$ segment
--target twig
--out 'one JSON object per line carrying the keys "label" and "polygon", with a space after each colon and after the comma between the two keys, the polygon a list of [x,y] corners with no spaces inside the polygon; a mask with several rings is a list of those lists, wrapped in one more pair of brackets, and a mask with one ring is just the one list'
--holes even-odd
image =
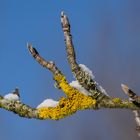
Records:
{"label": "twig", "polygon": [[25,104],[20,102],[21,101],[10,101],[6,99],[4,99],[1,95],[0,97],[0,108],[2,108],[6,110],[14,112],[14,113],[19,115],[20,117],[31,118],[38,118],[38,116],[37,109],[33,108],[32,108],[29,106]]}
{"label": "twig", "polygon": [[133,110],[134,115],[137,126],[136,125],[136,130],[139,137],[140,137],[140,111],[138,110]]}
{"label": "twig", "polygon": [[31,54],[39,64],[51,71],[53,74],[58,74],[62,72],[57,68],[57,67],[54,62],[50,61],[46,61],[45,59],[41,57],[36,49],[32,47],[32,45],[27,43],[27,46]]}
{"label": "twig", "polygon": [[[140,107],[140,97],[135,94],[137,93],[135,93],[126,85],[122,84],[121,87],[122,85],[122,89],[126,95],[128,95],[131,102],[132,102],[136,105]],[[133,112],[137,126],[136,127],[137,133],[140,138],[140,111],[138,110],[134,110],[131,112]]]}

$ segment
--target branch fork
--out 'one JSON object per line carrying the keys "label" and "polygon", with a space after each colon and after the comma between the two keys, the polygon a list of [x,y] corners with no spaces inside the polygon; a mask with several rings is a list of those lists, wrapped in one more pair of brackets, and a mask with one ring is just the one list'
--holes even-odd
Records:
{"label": "branch fork", "polygon": [[67,55],[67,59],[70,66],[72,72],[79,85],[87,91],[88,95],[83,94],[83,93],[82,89],[81,91],[74,87],[69,84],[65,76],[61,71],[56,65],[55,63],[51,61],[47,61],[42,57],[41,56],[35,48],[33,48],[31,44],[27,44],[28,49],[33,58],[42,66],[47,69],[51,71],[53,75],[53,77],[56,83],[56,87],[61,90],[65,93],[66,97],[61,97],[57,105],[52,107],[53,106],[37,108],[33,108],[25,104],[20,101],[20,98],[15,97],[17,96],[20,97],[18,89],[17,89],[9,95],[4,97],[0,96],[0,108],[2,108],[15,113],[22,117],[28,118],[43,119],[49,119],[58,120],[73,114],[77,112],[76,111],[80,110],[91,109],[95,110],[103,108],[117,108],[115,109],[122,108],[130,109],[133,111],[137,125],[137,130],[139,137],[140,135],[140,115],[139,111],[140,107],[140,97],[135,94],[128,86],[122,84],[122,89],[127,96],[128,96],[130,100],[123,100],[119,98],[113,98],[106,94],[105,94],[104,90],[101,90],[98,85],[93,76],[89,75],[91,74],[85,70],[78,64],[76,60],[76,56],[72,39],[70,23],[67,16],[62,11],[61,13],[61,23],[64,34],[66,49]]}

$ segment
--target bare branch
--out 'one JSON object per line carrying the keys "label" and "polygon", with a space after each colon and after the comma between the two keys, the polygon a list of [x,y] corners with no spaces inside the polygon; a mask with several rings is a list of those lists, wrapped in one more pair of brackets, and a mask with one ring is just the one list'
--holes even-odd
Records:
{"label": "bare branch", "polygon": [[140,97],[136,95],[137,94],[133,92],[127,85],[121,84],[122,89],[126,95],[128,95],[131,101],[136,104],[139,105],[140,105]]}
{"label": "bare branch", "polygon": [[134,115],[137,126],[136,125],[136,130],[139,137],[140,137],[140,111],[138,110],[133,110]]}
{"label": "bare branch", "polygon": [[[127,85],[121,84],[122,89],[126,95],[128,95],[131,102],[137,106],[140,107],[140,97],[136,95],[137,94],[133,92]],[[133,110],[133,112],[137,126],[136,125],[136,130],[139,137],[140,137],[140,111],[138,110]]]}
{"label": "bare branch", "polygon": [[107,96],[101,91],[97,88],[96,81],[93,80],[91,76],[81,69],[77,62],[76,61],[76,57],[74,49],[74,45],[73,45],[71,32],[70,25],[68,18],[64,13],[65,12],[61,12],[61,22],[64,34],[66,47],[67,54],[67,58],[71,68],[72,72],[79,83],[80,84],[87,90],[91,93],[92,93],[93,98],[100,100],[101,99],[106,97],[107,98],[109,97]]}
{"label": "bare branch", "polygon": [[20,117],[31,118],[38,118],[37,110],[34,108],[32,108],[29,106],[20,102],[21,101],[10,101],[6,99],[1,96],[0,97],[0,108],[6,109],[6,110],[14,112],[14,113],[19,115]]}
{"label": "bare branch", "polygon": [[38,51],[34,48],[33,48],[31,44],[27,44],[27,46],[31,54],[39,64],[51,71],[53,74],[58,74],[62,72],[56,67],[55,63],[51,61],[47,61],[39,55]]}

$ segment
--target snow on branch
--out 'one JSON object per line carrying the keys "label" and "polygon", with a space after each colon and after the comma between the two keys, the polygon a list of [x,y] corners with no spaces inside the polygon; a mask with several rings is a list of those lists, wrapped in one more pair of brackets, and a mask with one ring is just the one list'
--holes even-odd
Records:
{"label": "snow on branch", "polygon": [[120,108],[125,109],[129,109],[133,110],[137,126],[138,135],[140,136],[140,116],[139,112],[140,108],[140,97],[136,95],[133,91],[129,89],[129,87],[123,84],[121,85],[124,92],[129,98],[128,100],[123,100],[119,98],[114,98],[110,97],[102,87],[95,81],[95,77],[92,72],[89,68],[82,64],[78,64],[76,60],[76,55],[74,49],[71,32],[70,23],[67,16],[62,11],[61,16],[61,22],[65,40],[67,56],[67,59],[70,66],[72,72],[76,80],[69,83],[66,78],[66,77],[56,65],[54,62],[45,60],[39,53],[31,44],[27,44],[28,49],[34,59],[43,67],[47,69],[52,72],[56,87],[65,93],[65,97],[61,97],[57,102],[52,99],[47,99],[45,100],[35,108],[29,106],[21,102],[21,98],[19,94],[19,90],[15,88],[15,91],[4,96],[4,97],[0,96],[0,107],[6,110],[11,111],[19,115],[19,116],[27,118],[42,119],[42,120],[47,119],[58,120],[69,116],[75,113],[79,110],[83,110],[87,109],[96,110],[106,108],[110,109],[111,107],[116,109]]}
{"label": "snow on branch", "polygon": [[65,12],[61,12],[61,21],[62,27],[64,34],[66,47],[67,57],[68,63],[69,63],[73,74],[76,79],[82,86],[83,87],[87,90],[92,94],[93,98],[97,99],[98,97],[98,100],[102,100],[104,98],[108,98],[104,93],[97,88],[96,81],[94,81],[94,77],[91,71],[92,70],[89,70],[86,66],[82,64],[78,64],[76,60],[76,55],[74,50],[74,46],[73,44],[71,32],[70,23],[67,16],[63,13]]}
{"label": "snow on branch", "polygon": [[56,107],[59,103],[59,102],[52,99],[47,99],[45,100],[40,104],[36,107],[39,108],[44,108],[47,107],[45,108],[52,107]]}

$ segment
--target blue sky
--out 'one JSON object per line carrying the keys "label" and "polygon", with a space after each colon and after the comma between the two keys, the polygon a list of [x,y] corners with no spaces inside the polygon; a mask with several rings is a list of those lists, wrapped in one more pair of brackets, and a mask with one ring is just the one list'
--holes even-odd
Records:
{"label": "blue sky", "polygon": [[[140,91],[139,85],[140,57],[140,25],[140,8],[139,10],[140,2],[137,0],[134,1],[130,0],[99,0],[86,0],[57,1],[47,0],[26,0],[22,1],[16,0],[0,0],[0,78],[0,92],[2,96],[11,91],[16,87],[19,87],[22,101],[31,106],[35,107],[46,98],[52,98],[57,100],[63,93],[54,88],[53,84],[52,75],[48,70],[42,68],[30,55],[26,47],[27,42],[32,43],[43,57],[49,60],[55,61],[58,67],[66,74],[69,81],[73,80],[73,77],[66,59],[66,54],[63,34],[60,22],[60,14],[62,10],[66,13],[70,20],[75,48],[78,62],[87,65],[94,73],[98,82],[107,90],[108,94],[114,97],[128,98],[122,94],[120,86],[121,83],[126,83],[136,91]],[[79,112],[72,116],[59,121],[45,120],[47,121],[31,120],[21,118],[14,114],[1,109],[1,115],[0,119],[1,125],[0,129],[1,133],[1,139],[6,140],[22,140],[27,139],[42,140],[47,139],[56,140],[90,140],[94,139],[99,140],[111,140],[138,139],[134,130],[135,124],[131,111],[111,110],[87,111]]]}

